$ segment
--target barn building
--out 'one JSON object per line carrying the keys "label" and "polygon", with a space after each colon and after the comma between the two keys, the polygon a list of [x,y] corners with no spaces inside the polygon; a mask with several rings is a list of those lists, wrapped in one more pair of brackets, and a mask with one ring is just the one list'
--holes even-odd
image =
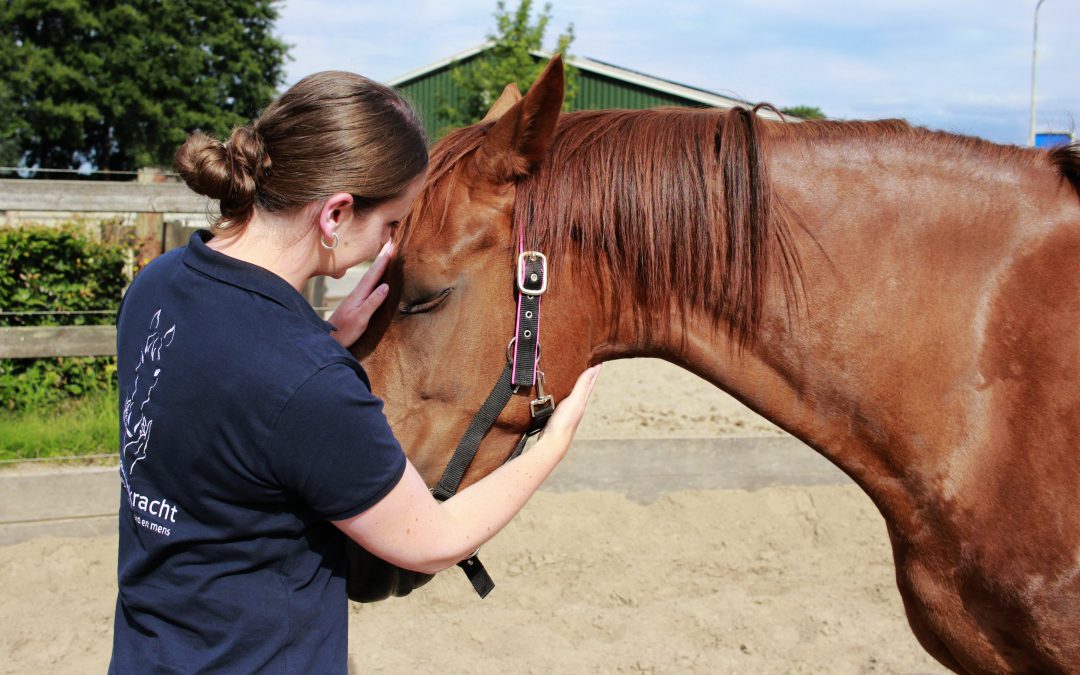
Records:
{"label": "barn building", "polygon": [[[609,108],[638,109],[666,106],[728,108],[738,106],[752,106],[748,102],[630,70],[600,61],[570,55],[566,63],[578,69],[578,91],[572,103],[572,110],[605,109]],[[490,45],[482,45],[438,61],[386,82],[406,94],[418,109],[424,122],[429,138],[435,139],[439,137],[437,110],[440,105],[457,105],[457,89],[450,74],[457,68],[467,68],[488,49]],[[781,116],[771,111],[761,110],[762,117],[778,120]],[[537,51],[532,53],[538,60],[551,58],[549,53]],[[799,119],[784,115],[784,119]]]}

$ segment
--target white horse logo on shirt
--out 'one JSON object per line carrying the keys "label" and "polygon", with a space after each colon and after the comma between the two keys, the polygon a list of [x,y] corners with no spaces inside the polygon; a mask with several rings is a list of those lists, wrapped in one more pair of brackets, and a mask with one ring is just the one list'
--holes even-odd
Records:
{"label": "white horse logo on shirt", "polygon": [[[159,330],[162,309],[159,309],[152,317],[149,327],[150,332],[147,338],[134,371],[135,377],[130,395],[125,399],[122,415],[125,442],[121,456],[120,472],[126,489],[130,490],[127,478],[134,470],[138,462],[146,458],[153,420],[147,418],[144,409],[151,399],[152,391],[156,386],[162,371],[160,367],[162,352],[172,344],[176,328],[175,324],[163,333]],[[125,471],[125,461],[129,463]]]}

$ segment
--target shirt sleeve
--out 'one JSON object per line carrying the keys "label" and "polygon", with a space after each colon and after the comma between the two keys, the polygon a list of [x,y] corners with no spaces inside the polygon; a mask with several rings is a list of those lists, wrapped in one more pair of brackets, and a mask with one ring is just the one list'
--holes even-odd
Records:
{"label": "shirt sleeve", "polygon": [[328,520],[351,518],[373,506],[397,484],[404,472],[406,459],[383,414],[381,400],[372,394],[366,382],[349,366],[338,363],[321,368],[297,389],[280,414],[268,447],[269,471],[285,489],[301,498],[318,516]]}

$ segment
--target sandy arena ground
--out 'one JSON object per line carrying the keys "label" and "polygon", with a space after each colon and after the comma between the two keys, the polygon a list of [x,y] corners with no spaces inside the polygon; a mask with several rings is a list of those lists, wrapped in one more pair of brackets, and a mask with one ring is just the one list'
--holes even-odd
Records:
{"label": "sandy arena ground", "polygon": [[[451,569],[408,598],[351,608],[350,663],[352,672],[412,673],[923,673],[944,671],[920,649],[907,626],[897,590],[883,521],[867,498],[852,485],[671,492],[645,505],[614,492],[540,493],[511,525],[484,549],[484,559],[498,586],[486,600],[476,599],[461,572]],[[103,673],[108,662],[115,591],[115,535],[77,539],[43,538],[0,548],[0,585],[4,590],[0,637],[0,673]],[[581,433],[584,438],[625,438],[773,434],[781,432],[707,384],[660,361],[608,363]]]}

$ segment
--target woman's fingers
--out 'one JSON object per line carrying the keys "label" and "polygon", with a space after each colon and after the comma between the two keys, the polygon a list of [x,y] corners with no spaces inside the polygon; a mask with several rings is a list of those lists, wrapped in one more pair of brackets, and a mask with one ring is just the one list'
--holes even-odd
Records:
{"label": "woman's fingers", "polygon": [[367,329],[370,319],[386,298],[388,294],[389,286],[384,283],[375,288],[359,305],[355,305],[346,309],[339,307],[329,321],[337,330],[332,334],[333,338],[346,347],[353,345]]}
{"label": "woman's fingers", "polygon": [[391,242],[387,242],[356,286],[341,303],[330,318],[330,322],[338,330],[332,335],[336,340],[347,347],[355,343],[367,328],[369,320],[388,295],[388,287],[385,283],[378,284],[390,261],[393,247]]}
{"label": "woman's fingers", "polygon": [[586,370],[579,376],[571,393],[558,404],[547,426],[547,430],[552,431],[574,433],[585,411],[588,400],[595,387],[602,364],[598,364]]}
{"label": "woman's fingers", "polygon": [[358,305],[367,299],[376,287],[386,270],[392,257],[393,247],[392,242],[388,241],[382,248],[377,256],[356,286],[343,303],[352,300]]}

